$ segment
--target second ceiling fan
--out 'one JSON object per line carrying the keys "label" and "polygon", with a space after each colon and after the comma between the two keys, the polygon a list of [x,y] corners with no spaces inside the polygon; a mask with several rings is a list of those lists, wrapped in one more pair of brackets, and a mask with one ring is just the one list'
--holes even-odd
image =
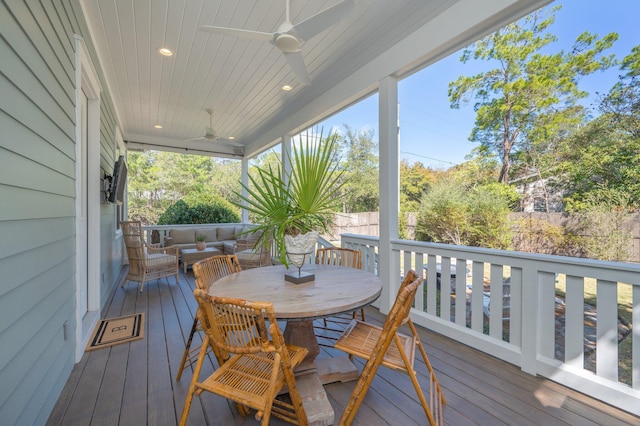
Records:
{"label": "second ceiling fan", "polygon": [[292,24],[290,20],[290,0],[285,0],[286,5],[285,20],[274,33],[270,33],[234,28],[211,26],[201,26],[200,29],[208,32],[266,41],[271,43],[281,50],[300,83],[306,85],[310,84],[310,78],[300,49],[306,41],[342,20],[354,8],[354,0],[344,0],[337,4],[324,10],[297,24]]}
{"label": "second ceiling fan", "polygon": [[205,110],[209,115],[209,126],[205,128],[205,132],[203,136],[195,139],[191,139],[188,141],[207,140],[217,142],[234,146],[239,147],[243,147],[242,144],[231,139],[224,138],[217,135],[217,134],[213,128],[212,119],[213,112],[212,109],[207,109]]}

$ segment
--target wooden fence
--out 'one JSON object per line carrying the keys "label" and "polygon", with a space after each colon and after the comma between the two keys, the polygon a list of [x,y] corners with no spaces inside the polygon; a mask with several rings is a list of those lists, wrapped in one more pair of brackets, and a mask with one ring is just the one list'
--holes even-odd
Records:
{"label": "wooden fence", "polygon": [[[379,212],[366,212],[364,213],[341,213],[336,215],[334,220],[335,224],[330,233],[324,237],[333,243],[340,241],[340,235],[346,233],[379,237]],[[569,227],[576,224],[575,220],[565,213],[559,213],[524,212],[520,213],[511,213],[511,219],[524,218],[530,218],[547,221],[551,224]],[[630,214],[625,225],[631,230],[632,236],[632,241],[629,248],[631,261],[636,262],[640,262],[640,213]],[[405,238],[409,240],[415,239],[416,215],[409,212],[405,229],[406,234]]]}

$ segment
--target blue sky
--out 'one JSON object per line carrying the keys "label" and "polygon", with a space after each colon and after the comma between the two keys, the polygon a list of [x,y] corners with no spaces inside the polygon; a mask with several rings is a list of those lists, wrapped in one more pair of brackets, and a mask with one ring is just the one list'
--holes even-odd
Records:
{"label": "blue sky", "polygon": [[[401,158],[406,159],[411,163],[418,161],[432,168],[446,168],[464,161],[464,157],[477,145],[467,140],[476,117],[471,106],[455,110],[450,109],[447,95],[448,83],[461,75],[472,75],[488,65],[470,61],[466,65],[459,62],[461,52],[457,52],[433,65],[401,81],[399,85],[400,137]],[[551,47],[555,52],[563,48],[566,52],[581,32],[586,31],[603,36],[611,32],[618,32],[619,38],[610,51],[621,59],[630,53],[632,47],[640,44],[640,0],[570,0],[554,2],[554,5],[562,5],[562,9],[556,13],[556,20],[549,30],[559,38]],[[340,127],[345,122],[355,129],[375,128],[377,141],[377,94],[324,121],[319,125],[325,128]],[[606,93],[616,81],[619,73],[618,67],[583,78],[579,86],[593,95],[597,92]],[[588,106],[592,104],[592,99],[587,99],[583,103]]]}

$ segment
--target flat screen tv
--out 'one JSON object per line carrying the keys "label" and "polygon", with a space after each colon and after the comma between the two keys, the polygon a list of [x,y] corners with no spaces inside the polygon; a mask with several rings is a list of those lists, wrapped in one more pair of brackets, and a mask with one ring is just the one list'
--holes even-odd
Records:
{"label": "flat screen tv", "polygon": [[122,204],[124,200],[124,195],[125,187],[127,176],[127,167],[122,154],[115,163],[113,175],[112,180],[110,187],[108,202],[113,203]]}

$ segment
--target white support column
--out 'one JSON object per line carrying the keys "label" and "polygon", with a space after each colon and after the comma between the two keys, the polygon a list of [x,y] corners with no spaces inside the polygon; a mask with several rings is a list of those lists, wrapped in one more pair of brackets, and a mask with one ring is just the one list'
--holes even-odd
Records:
{"label": "white support column", "polygon": [[281,154],[282,164],[284,174],[283,178],[287,184],[288,178],[291,172],[291,161],[292,140],[291,136],[287,134],[287,135],[282,136],[281,150]]}
{"label": "white support column", "polygon": [[393,255],[391,248],[391,240],[398,239],[399,185],[399,143],[397,78],[389,76],[380,81],[379,88],[379,181],[380,203],[380,238],[378,266],[380,278],[384,284],[379,306],[382,313],[388,313],[393,303],[400,281],[400,260],[398,255]]}
{"label": "white support column", "polygon": [[[248,163],[249,161],[247,157],[243,157],[241,161],[241,181],[243,185],[242,192],[242,196],[247,197],[248,195],[247,189],[245,189],[249,182],[248,175]],[[241,216],[242,223],[249,223],[249,218],[247,210],[243,208],[241,212],[242,218]],[[246,202],[243,201],[242,205],[246,205]]]}

